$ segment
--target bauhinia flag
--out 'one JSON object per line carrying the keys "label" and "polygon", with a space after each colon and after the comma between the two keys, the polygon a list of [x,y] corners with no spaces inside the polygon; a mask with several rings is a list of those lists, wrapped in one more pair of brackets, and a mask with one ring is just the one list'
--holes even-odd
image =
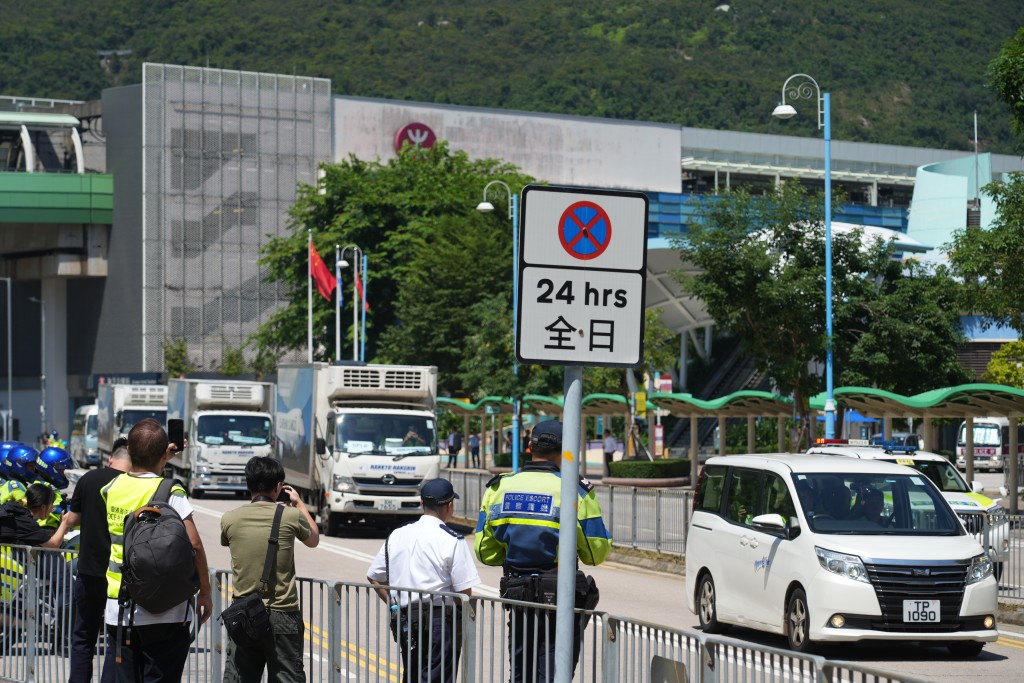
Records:
{"label": "bauhinia flag", "polygon": [[325,299],[330,300],[336,286],[336,281],[328,268],[316,250],[311,241],[309,247],[310,273],[316,285],[317,290]]}

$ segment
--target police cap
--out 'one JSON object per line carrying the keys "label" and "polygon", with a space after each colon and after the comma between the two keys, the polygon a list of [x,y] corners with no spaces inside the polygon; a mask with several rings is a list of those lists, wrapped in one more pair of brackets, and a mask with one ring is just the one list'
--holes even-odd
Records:
{"label": "police cap", "polygon": [[421,491],[421,499],[432,504],[442,505],[459,498],[450,481],[442,478],[437,478],[427,481],[424,485]]}
{"label": "police cap", "polygon": [[536,425],[532,431],[531,436],[531,441],[534,449],[538,449],[549,452],[560,452],[562,447],[562,423],[556,420],[546,420]]}

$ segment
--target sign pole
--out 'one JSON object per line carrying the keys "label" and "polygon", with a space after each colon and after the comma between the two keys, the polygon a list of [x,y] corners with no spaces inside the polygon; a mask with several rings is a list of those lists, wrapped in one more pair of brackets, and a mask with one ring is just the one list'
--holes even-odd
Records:
{"label": "sign pole", "polygon": [[571,683],[573,675],[574,618],[577,548],[576,540],[577,528],[577,503],[579,479],[579,454],[582,394],[582,366],[566,366],[564,370],[564,400],[561,472],[561,502],[559,524],[555,657],[555,683]]}

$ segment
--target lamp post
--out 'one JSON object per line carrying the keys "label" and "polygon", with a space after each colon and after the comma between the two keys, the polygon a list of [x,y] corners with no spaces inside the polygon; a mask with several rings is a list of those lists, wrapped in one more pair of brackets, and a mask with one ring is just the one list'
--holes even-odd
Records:
{"label": "lamp post", "polygon": [[45,318],[45,301],[36,297],[30,297],[30,301],[40,304],[41,318],[41,366],[40,370],[41,398],[40,410],[41,424],[41,433],[45,433],[46,429],[46,382],[45,349],[46,331]]}
{"label": "lamp post", "polygon": [[[360,264],[363,264],[365,275],[365,256],[362,250],[356,244],[350,244],[340,249],[340,268],[347,268],[350,264],[345,258],[346,253],[352,253],[353,282],[353,361],[360,361],[360,334],[365,342],[365,330],[359,325],[359,308],[364,303],[356,284]],[[336,355],[340,360],[340,310],[336,310],[336,337],[338,348]],[[365,322],[365,315],[363,321]]]}
{"label": "lamp post", "polygon": [[[511,221],[512,231],[513,261],[513,333],[514,345],[517,338],[518,291],[518,197],[504,181],[497,180],[492,180],[484,186],[482,201],[476,206],[477,210],[485,213],[493,211],[495,207],[487,199],[488,190],[495,185],[503,188],[509,194],[509,204],[508,217]],[[519,472],[520,438],[520,401],[517,388],[513,400],[512,427],[513,431],[512,446],[512,467],[514,472]],[[513,375],[518,383],[518,362],[514,352],[513,357]]]}
{"label": "lamp post", "polygon": [[[794,107],[786,103],[787,92],[791,100],[817,98],[818,112],[818,129],[823,129],[824,137],[825,191],[825,237],[826,317],[826,388],[827,394],[825,406],[825,436],[830,439],[835,437],[835,412],[833,370],[833,351],[832,262],[831,217],[832,187],[831,182],[831,146],[830,101],[828,92],[822,93],[820,86],[813,78],[805,74],[793,74],[785,81],[782,90],[782,100],[773,112],[773,116],[784,119],[790,118],[797,113]],[[796,83],[789,85],[796,79]]]}
{"label": "lamp post", "polygon": [[7,297],[6,301],[7,333],[7,411],[4,423],[5,428],[4,435],[5,440],[12,440],[11,432],[13,417],[12,390],[12,327],[11,323],[12,317],[12,313],[11,309],[12,303],[11,298],[12,278],[8,277],[0,277],[6,284],[6,291]]}

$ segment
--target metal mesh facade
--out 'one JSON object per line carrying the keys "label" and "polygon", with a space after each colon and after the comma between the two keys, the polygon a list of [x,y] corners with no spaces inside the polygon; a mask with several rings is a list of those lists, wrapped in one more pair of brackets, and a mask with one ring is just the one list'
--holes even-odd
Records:
{"label": "metal mesh facade", "polygon": [[287,213],[296,198],[297,184],[315,184],[317,165],[331,159],[331,81],[324,79],[155,64],[143,65],[143,362],[145,371],[163,371],[163,339],[186,339],[191,362],[204,370],[218,366],[226,347],[238,348],[280,306],[288,302],[285,284],[268,282],[258,262],[261,248],[271,237],[286,235]]}

